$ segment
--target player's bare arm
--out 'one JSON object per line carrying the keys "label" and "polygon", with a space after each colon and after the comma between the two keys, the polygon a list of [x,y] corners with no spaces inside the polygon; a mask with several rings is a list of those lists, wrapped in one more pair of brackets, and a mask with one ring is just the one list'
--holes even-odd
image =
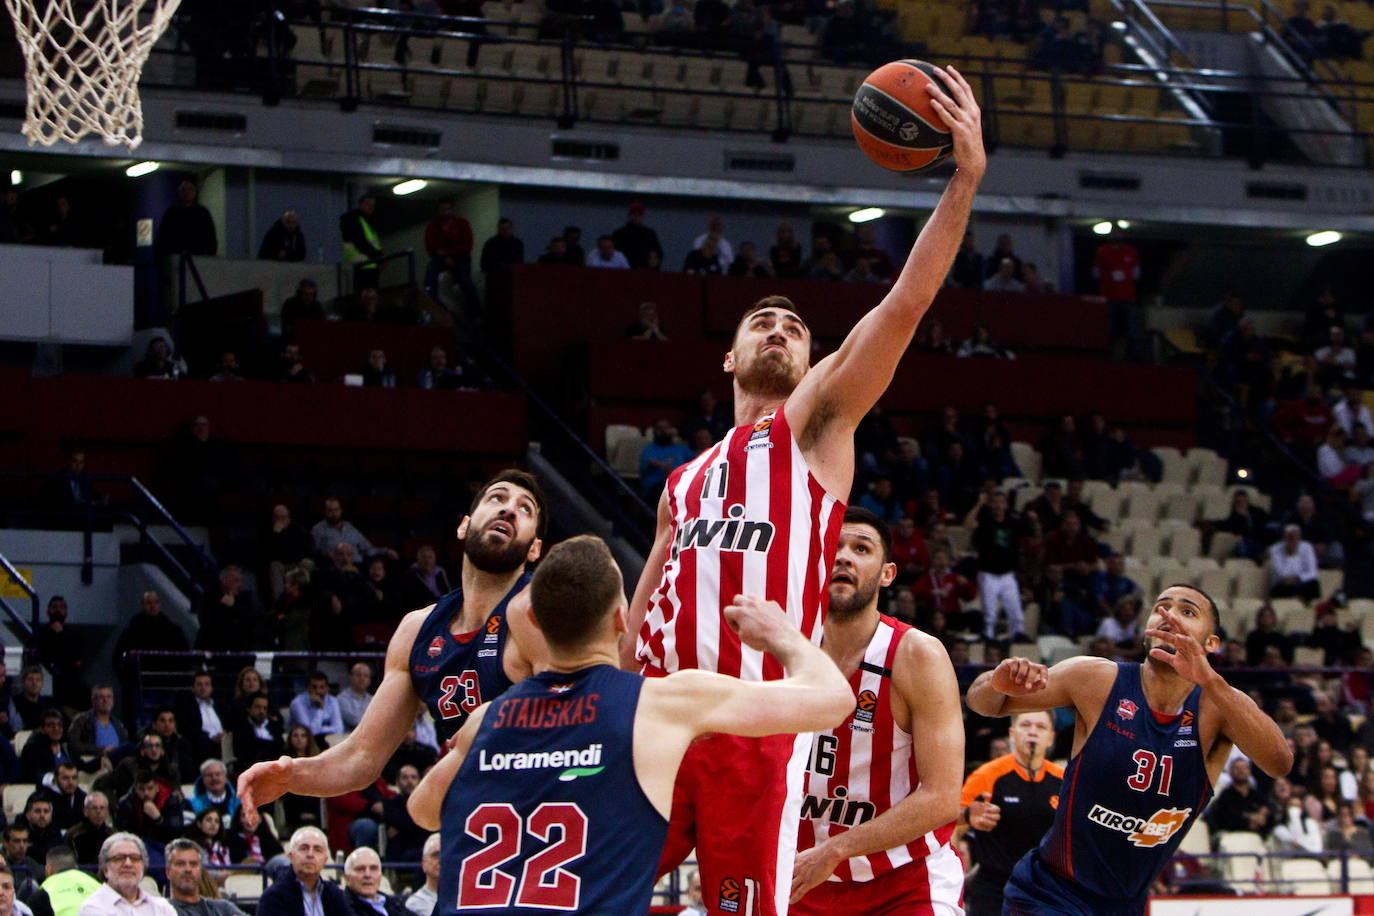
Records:
{"label": "player's bare arm", "polygon": [[764,682],[746,681],[694,668],[644,682],[634,739],[635,768],[645,793],[665,818],[669,815],[673,783],[679,763],[690,742],[701,734],[717,732],[756,737],[775,734],[798,733],[835,727],[848,716],[855,702],[847,681],[827,655],[803,637],[775,602],[739,595],[725,611],[725,619],[746,645],[772,654],[782,662],[787,673],[784,679]]}
{"label": "player's bare arm", "polygon": [[503,656],[503,667],[508,678],[514,684],[547,668],[549,660],[548,646],[534,621],[528,587],[512,598],[507,606],[506,617],[509,633]]}
{"label": "player's bare arm", "polygon": [[1278,725],[1259,708],[1249,696],[1226,683],[1225,679],[1212,668],[1200,643],[1185,631],[1184,625],[1173,609],[1162,605],[1155,611],[1171,629],[1148,629],[1146,636],[1166,642],[1174,651],[1155,646],[1149,653],[1150,657],[1167,664],[1181,677],[1203,688],[1201,713],[1203,741],[1207,741],[1207,765],[1210,776],[1214,783],[1226,763],[1232,743],[1271,777],[1287,776],[1293,766],[1293,755]]}
{"label": "player's bare arm", "polygon": [[964,757],[964,734],[957,679],[945,647],[932,636],[912,629],[903,636],[893,667],[893,712],[897,726],[920,738],[912,744],[921,783],[910,795],[876,818],[838,834],[799,854],[794,870],[791,901],[796,902],[810,890],[827,879],[844,860],[901,846],[954,820],[958,816]]}
{"label": "player's bare arm", "polygon": [[[976,192],[986,168],[979,106],[967,81],[957,70],[936,68],[952,94],[948,95],[931,85],[932,102],[950,130],[958,168],[930,219],[922,230],[893,287],[881,303],[861,319],[838,350],[809,372],[787,403],[788,416],[809,459],[813,443],[820,446],[817,461],[822,475],[831,449],[852,448],[848,438],[858,423],[885,391],[920,322],[945,279],[961,243]],[[824,431],[826,444],[819,442]],[[811,428],[819,420],[820,428]]]}
{"label": "player's bare arm", "polygon": [[1110,660],[1091,656],[1076,656],[1050,667],[1021,658],[1004,659],[995,670],[980,675],[969,688],[965,699],[970,709],[984,716],[1000,717],[1022,712],[1051,710],[1063,707],[1073,708],[1077,716],[1073,753],[1077,752],[1099,718],[1116,676],[1118,666]]}
{"label": "player's bare arm", "polygon": [[266,804],[287,793],[307,796],[330,797],[364,788],[376,780],[385,764],[413,724],[420,701],[413,688],[409,672],[409,656],[415,636],[431,610],[432,606],[406,614],[388,646],[382,681],[358,725],[345,740],[314,757],[291,758],[286,756],[256,764],[239,777],[237,789],[246,817],[256,817],[256,806]]}
{"label": "player's bare arm", "polygon": [[454,736],[448,753],[428,771],[407,801],[407,809],[413,820],[423,829],[430,831],[440,831],[442,806],[453,780],[467,755],[476,734],[490,706],[489,702],[478,707]]}
{"label": "player's bare arm", "polygon": [[670,541],[672,534],[672,524],[668,504],[666,488],[658,503],[655,541],[648,555],[628,609],[627,632],[621,639],[620,647],[621,669],[638,672],[642,666],[636,657],[638,635],[646,616],[650,599],[654,590],[662,580],[664,564],[667,560]]}

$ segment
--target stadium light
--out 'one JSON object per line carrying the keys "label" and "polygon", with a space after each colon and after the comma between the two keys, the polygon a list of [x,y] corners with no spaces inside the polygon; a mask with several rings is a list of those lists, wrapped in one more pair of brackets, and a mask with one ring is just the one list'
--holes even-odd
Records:
{"label": "stadium light", "polygon": [[1116,220],[1116,227],[1123,230],[1128,230],[1132,225],[1130,221],[1126,220]]}
{"label": "stadium light", "polygon": [[401,182],[392,188],[393,194],[397,196],[405,196],[421,190],[427,186],[427,181],[420,179],[412,179]]}
{"label": "stadium light", "polygon": [[24,174],[21,170],[15,169],[10,171],[10,182],[11,186],[17,186],[22,184],[24,179]]}
{"label": "stadium light", "polygon": [[1236,475],[1238,479],[1245,480],[1249,478],[1250,474],[1249,470],[1243,467],[1236,470]]}
{"label": "stadium light", "polygon": [[1106,220],[1095,223],[1092,227],[1093,233],[1099,235],[1107,235],[1111,233],[1113,226],[1112,222]]}
{"label": "stadium light", "polygon": [[1341,240],[1343,235],[1340,232],[1332,230],[1325,230],[1312,233],[1306,237],[1306,242],[1309,246],[1316,247],[1321,247],[1332,244]]}
{"label": "stadium light", "polygon": [[873,207],[869,207],[853,211],[848,216],[849,221],[853,223],[863,223],[881,218],[885,215],[885,211],[881,208]]}
{"label": "stadium light", "polygon": [[125,171],[126,176],[132,178],[137,178],[151,173],[155,171],[160,167],[160,163],[156,161],[144,161],[128,167]]}

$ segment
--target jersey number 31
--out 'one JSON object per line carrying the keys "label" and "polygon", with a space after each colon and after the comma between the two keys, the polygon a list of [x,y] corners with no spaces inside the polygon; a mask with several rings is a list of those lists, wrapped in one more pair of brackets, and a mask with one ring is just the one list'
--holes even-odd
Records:
{"label": "jersey number 31", "polygon": [[1140,749],[1133,754],[1133,760],[1137,767],[1137,772],[1126,780],[1128,787],[1139,792],[1146,792],[1153,783],[1156,767],[1160,772],[1158,794],[1169,795],[1171,783],[1173,760],[1171,755],[1156,756],[1153,752]]}
{"label": "jersey number 31", "polygon": [[[512,805],[492,803],[481,805],[466,820],[465,831],[469,837],[487,843],[484,847],[466,857],[460,865],[458,909],[506,908],[514,898],[517,907],[565,911],[577,909],[580,900],[581,878],[563,867],[586,855],[588,818],[577,804],[563,802],[547,802],[538,806],[524,822]],[[526,860],[518,880],[498,867],[521,855],[524,834],[548,845]]]}

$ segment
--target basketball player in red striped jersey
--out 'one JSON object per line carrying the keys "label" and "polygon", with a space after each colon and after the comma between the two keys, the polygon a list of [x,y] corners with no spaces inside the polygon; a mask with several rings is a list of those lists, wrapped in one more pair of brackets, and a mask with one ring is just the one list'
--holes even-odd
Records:
{"label": "basketball player in red striped jersey", "polygon": [[[631,605],[631,632],[639,632],[636,654],[626,645],[622,663],[652,676],[695,667],[747,679],[776,679],[784,673],[778,661],[743,645],[723,622],[723,610],[741,593],[776,601],[809,639],[820,640],[829,578],[854,469],[853,435],[859,422],[882,395],[953,262],[985,167],[980,111],[962,75],[941,70],[951,95],[931,86],[933,105],[950,128],[957,169],[886,298],[859,321],[836,352],[810,367],[811,333],[790,299],[767,296],[745,312],[723,366],[733,377],[736,426],[724,439],[669,475],[658,510],[658,533]],[[720,736],[697,742],[679,770],[673,817],[662,865],[666,872],[696,849],[709,914],[780,916],[788,910],[805,760],[810,750],[810,735],[748,739]]]}
{"label": "basketball player in red striped jersey", "polygon": [[890,559],[891,536],[885,524],[869,510],[851,507],[845,515],[829,589],[829,605],[821,647],[848,678],[857,702],[849,718],[834,729],[816,735],[806,775],[791,905],[792,916],[960,916],[964,868],[950,843],[958,814],[964,755],[964,737],[959,688],[947,651],[939,640],[878,611],[879,588],[890,584],[898,571]]}

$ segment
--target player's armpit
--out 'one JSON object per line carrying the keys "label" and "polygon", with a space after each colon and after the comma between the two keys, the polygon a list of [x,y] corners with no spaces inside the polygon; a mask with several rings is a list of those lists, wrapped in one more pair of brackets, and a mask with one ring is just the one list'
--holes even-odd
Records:
{"label": "player's armpit", "polygon": [[455,736],[450,751],[429,770],[407,801],[407,811],[418,826],[429,831],[439,831],[443,802],[468,751],[491,703],[484,703],[475,710]]}
{"label": "player's armpit", "polygon": [[651,596],[662,580],[663,569],[667,559],[672,527],[668,504],[666,487],[658,502],[656,534],[655,541],[647,558],[628,610],[626,634],[621,638],[620,651],[621,669],[638,672],[642,667],[636,656],[638,636],[646,616]]}

